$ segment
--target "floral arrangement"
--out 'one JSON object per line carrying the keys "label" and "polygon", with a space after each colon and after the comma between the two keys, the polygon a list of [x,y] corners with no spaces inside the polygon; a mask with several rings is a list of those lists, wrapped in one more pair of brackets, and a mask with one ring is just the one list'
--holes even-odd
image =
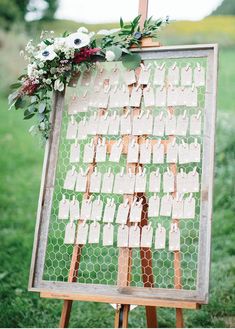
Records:
{"label": "floral arrangement", "polygon": [[20,109],[24,109],[24,119],[36,118],[37,122],[29,129],[32,134],[40,133],[45,141],[49,137],[50,127],[49,115],[51,110],[50,98],[50,93],[54,90],[62,92],[74,76],[93,66],[98,59],[109,61],[114,61],[121,60],[124,66],[129,69],[134,69],[140,65],[141,58],[138,54],[129,52],[133,45],[140,46],[142,39],[148,37],[156,38],[158,33],[159,28],[168,23],[168,18],[155,20],[150,18],[145,21],[142,30],[139,24],[140,16],[137,16],[131,23],[125,24],[120,18],[120,28],[109,30],[102,30],[96,33],[88,31],[85,27],[81,27],[74,33],[65,33],[60,37],[54,37],[53,31],[49,32],[42,32],[39,43],[35,45],[31,39],[24,50],[20,52],[28,63],[27,68],[27,72],[19,77],[17,82],[11,86],[14,91],[8,96],[10,108]]}

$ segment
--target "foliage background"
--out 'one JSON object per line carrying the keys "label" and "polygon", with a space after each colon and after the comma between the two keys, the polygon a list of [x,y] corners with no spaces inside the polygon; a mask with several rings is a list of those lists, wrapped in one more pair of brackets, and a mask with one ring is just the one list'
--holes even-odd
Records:
{"label": "foliage background", "polygon": [[[0,237],[1,244],[0,255],[0,327],[57,327],[62,304],[59,300],[48,300],[40,299],[38,294],[27,292],[28,275],[33,241],[34,229],[43,157],[43,149],[39,144],[37,139],[32,138],[27,131],[31,123],[22,120],[22,112],[7,112],[7,95],[9,91],[9,86],[22,71],[23,59],[19,57],[19,52],[25,45],[29,38],[38,38],[42,29],[54,30],[56,34],[65,31],[73,31],[82,25],[71,21],[54,20],[53,17],[58,1],[49,0],[49,15],[47,10],[43,11],[41,20],[29,23],[24,23],[23,18],[28,10],[29,1],[16,0],[12,1],[1,0],[0,5],[0,168]],[[190,327],[235,327],[235,238],[234,231],[235,205],[234,201],[235,193],[235,136],[234,132],[235,120],[234,90],[235,86],[235,15],[235,2],[231,0],[227,0],[213,13],[217,16],[210,16],[199,22],[175,22],[171,24],[160,34],[160,42],[165,45],[179,44],[208,43],[218,42],[220,46],[220,64],[219,73],[216,161],[214,204],[214,214],[212,236],[212,255],[210,303],[198,311],[185,311],[185,326]],[[113,327],[114,310],[107,304],[75,302],[70,323],[71,327]],[[160,327],[175,327],[175,314],[173,309],[159,309],[158,314]],[[130,313],[129,323],[131,327],[146,327],[144,309],[139,307]],[[15,12],[15,17],[6,20],[7,12]],[[91,30],[101,29],[100,25],[87,26]],[[114,28],[117,24],[105,24],[107,28]],[[31,1],[30,8],[32,9],[34,1]]]}

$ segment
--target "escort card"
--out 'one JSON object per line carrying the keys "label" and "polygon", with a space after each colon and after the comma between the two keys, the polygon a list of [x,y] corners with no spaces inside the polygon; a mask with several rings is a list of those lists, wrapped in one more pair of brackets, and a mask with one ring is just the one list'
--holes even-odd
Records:
{"label": "escort card", "polygon": [[116,220],[116,223],[122,224],[126,224],[127,222],[129,212],[130,208],[129,204],[128,203],[128,199],[126,199],[124,203],[120,204],[118,208]]}
{"label": "escort card", "polygon": [[188,185],[187,192],[199,192],[199,175],[197,171],[196,170],[196,166],[193,170],[188,173],[188,177],[187,181]]}
{"label": "escort card", "polygon": [[86,220],[90,219],[92,207],[92,203],[91,199],[83,199],[82,201],[81,210],[81,214],[80,216],[82,220]]}
{"label": "escort card", "polygon": [[118,227],[117,238],[117,247],[128,247],[129,233],[129,229],[127,225],[121,225]]}
{"label": "escort card", "polygon": [[135,72],[134,70],[125,70],[123,73],[123,75],[124,81],[126,85],[131,85],[135,83],[136,83],[136,79]]}
{"label": "escort card", "polygon": [[73,222],[69,222],[66,226],[65,231],[64,244],[74,244],[75,240],[75,234],[76,228],[74,223]]}
{"label": "escort card", "polygon": [[164,162],[164,146],[161,142],[161,140],[158,140],[156,144],[153,145],[153,163],[156,164],[163,164]]}
{"label": "escort card", "polygon": [[142,171],[141,167],[139,167],[139,173],[136,174],[135,181],[135,192],[138,193],[143,192],[143,194],[146,190],[146,185],[147,181],[146,174],[145,175],[146,168]]}
{"label": "escort card", "polygon": [[91,116],[90,117],[87,123],[87,133],[91,135],[96,135],[97,133],[98,126],[99,120],[98,115],[97,117],[97,112],[93,112],[95,113]]}
{"label": "escort card", "polygon": [[147,107],[151,107],[155,105],[154,92],[153,88],[150,88],[149,86],[143,90],[144,105],[147,109]]}
{"label": "escort card", "polygon": [[183,115],[179,115],[177,118],[176,131],[176,135],[181,136],[186,136],[188,128],[189,119],[186,115],[186,111]]}
{"label": "escort card", "polygon": [[86,244],[87,240],[88,232],[88,225],[85,221],[83,222],[78,224],[78,227],[76,239],[76,244],[82,244],[82,245]]}
{"label": "escort card", "polygon": [[121,138],[119,141],[115,142],[112,146],[109,159],[110,162],[117,162],[117,164],[120,160],[121,154],[122,154],[123,144]]}
{"label": "escort card", "polygon": [[75,199],[75,196],[73,196],[73,198],[70,202],[69,209],[70,215],[70,219],[71,221],[78,220],[80,216],[80,214],[79,201]]}
{"label": "escort card", "polygon": [[91,212],[90,219],[94,221],[100,221],[102,216],[103,206],[103,201],[99,199],[101,198],[99,196],[97,199],[92,202],[92,208]]}
{"label": "escort card", "polygon": [[137,199],[135,198],[131,205],[130,216],[130,222],[140,222],[141,220],[142,208],[143,210],[142,202],[142,198],[141,200],[137,202]]}
{"label": "escort card", "polygon": [[72,191],[74,190],[77,177],[77,173],[75,169],[75,167],[74,167],[70,170],[68,170],[66,175],[63,188],[68,190],[72,190]]}
{"label": "escort card", "polygon": [[173,198],[172,213],[172,218],[177,219],[185,218],[184,217],[184,206],[183,195],[180,195],[177,191],[177,194],[175,198]]}
{"label": "escort card", "polygon": [[166,239],[166,229],[159,223],[158,222],[158,226],[156,230],[155,237],[155,249],[159,250],[161,249],[165,249]]}
{"label": "escort card", "polygon": [[164,136],[165,124],[165,118],[163,116],[163,112],[159,113],[161,114],[155,116],[154,120],[153,133],[154,136],[162,136],[160,137]]}
{"label": "escort card", "polygon": [[110,223],[103,225],[103,246],[112,246],[113,244],[114,228],[112,224]]}
{"label": "escort card", "polygon": [[114,218],[114,217],[116,206],[115,202],[114,204],[114,199],[106,199],[108,200],[106,205],[105,206],[103,218],[103,222],[113,222]]}
{"label": "escort card", "polygon": [[167,75],[168,83],[169,83],[173,85],[178,85],[179,83],[179,68],[176,64],[175,62],[168,70],[168,77]]}
{"label": "escort card", "polygon": [[166,159],[167,163],[177,163],[178,157],[178,145],[175,140],[174,138],[174,140],[168,143],[167,146],[167,155]]}
{"label": "escort card", "polygon": [[75,143],[71,144],[70,151],[70,163],[75,163],[80,161],[80,145],[78,144],[78,140],[76,140]]}
{"label": "escort card", "polygon": [[62,199],[59,203],[59,208],[58,219],[62,219],[62,220],[66,219],[65,220],[69,218],[69,211],[70,201],[64,197],[66,196],[64,194],[62,198]]}
{"label": "escort card", "polygon": [[182,193],[186,193],[188,188],[188,178],[187,174],[182,170],[184,169],[181,169],[180,172],[177,173],[176,180],[177,192]]}
{"label": "escort card", "polygon": [[93,163],[94,159],[95,149],[95,147],[92,139],[91,142],[84,145],[86,146],[84,146],[83,161],[85,163]]}
{"label": "escort card", "polygon": [[90,179],[90,192],[93,193],[98,193],[100,192],[101,182],[101,175],[102,177],[101,173],[97,171],[97,167],[95,167],[95,171],[91,174]]}
{"label": "escort card", "polygon": [[139,163],[143,164],[147,164],[151,163],[151,152],[152,148],[150,140],[146,140],[146,142],[141,144],[140,145],[140,156]]}
{"label": "escort card", "polygon": [[72,115],[71,118],[69,122],[68,123],[66,137],[67,140],[75,139],[77,135],[77,130],[78,126],[76,121]]}
{"label": "escort card", "polygon": [[206,68],[202,67],[199,63],[196,68],[194,70],[194,83],[196,87],[200,87],[205,85],[205,69]]}
{"label": "escort card", "polygon": [[171,228],[169,234],[169,251],[179,251],[180,249],[180,231],[176,223],[175,224],[171,224]]}
{"label": "escort card", "polygon": [[201,145],[196,141],[194,142],[189,144],[190,159],[190,163],[191,162],[197,163],[201,161]]}
{"label": "escort card", "polygon": [[97,243],[95,244],[99,243],[100,233],[100,224],[95,221],[96,222],[91,223],[90,226],[89,230],[88,243],[92,243],[90,244]]}
{"label": "escort card", "polygon": [[153,231],[153,227],[152,229],[151,225],[145,225],[142,227],[141,238],[140,247],[146,248],[150,248],[152,247]]}
{"label": "escort card", "polygon": [[140,228],[136,225],[134,226],[130,226],[129,231],[129,248],[136,248],[140,247]]}
{"label": "escort card", "polygon": [[158,107],[164,107],[166,106],[167,96],[167,91],[165,87],[163,86],[159,87],[156,88],[155,99],[155,106]]}
{"label": "escort card", "polygon": [[139,158],[139,145],[140,144],[136,143],[135,139],[131,139],[133,140],[129,143],[128,148],[127,159],[127,163],[137,163]]}
{"label": "escort card", "polygon": [[124,186],[125,184],[123,183],[125,180],[124,168],[123,168],[121,172],[116,174],[115,176],[113,192],[115,194],[124,194],[124,190],[125,186]]}
{"label": "escort card", "polygon": [[175,180],[173,172],[168,169],[165,173],[164,171],[163,178],[163,192],[165,193],[174,192],[174,184]]}
{"label": "escort card", "polygon": [[163,197],[161,199],[160,216],[163,216],[170,217],[172,212],[172,207],[173,199],[171,195],[169,194],[165,194],[167,195],[163,195]]}
{"label": "escort card", "polygon": [[107,135],[110,121],[110,117],[108,116],[108,112],[106,112],[105,115],[99,117],[98,127],[97,130],[97,134],[103,135]]}
{"label": "escort card", "polygon": [[179,150],[178,154],[179,158],[179,164],[186,164],[190,162],[190,158],[189,145],[190,144],[186,143],[182,140],[182,142],[179,146]]}
{"label": "escort card", "polygon": [[141,65],[141,69],[140,71],[138,83],[141,85],[142,84],[146,85],[150,82],[149,81],[151,70],[150,71],[151,63],[145,66],[142,62],[140,65]]}
{"label": "escort card", "polygon": [[80,168],[80,172],[78,174],[77,172],[76,182],[76,186],[75,191],[78,192],[84,192],[82,193],[86,192],[87,184],[87,172],[89,171],[84,172],[82,168]]}
{"label": "escort card", "polygon": [[142,89],[138,87],[133,87],[129,103],[129,106],[134,107],[140,107],[141,100],[142,94]]}
{"label": "escort card", "polygon": [[196,201],[195,203],[195,198],[192,197],[192,193],[189,197],[185,198],[184,203],[184,213],[183,217],[187,219],[194,219],[195,217],[195,207]]}
{"label": "escort card", "polygon": [[99,139],[98,142],[98,143],[96,147],[96,153],[95,160],[97,163],[101,162],[105,162],[106,160],[106,158],[107,146],[105,142],[105,138],[103,136],[102,143]]}
{"label": "escort card", "polygon": [[114,178],[114,174],[109,171],[110,172],[105,173],[103,176],[103,180],[102,184],[101,193],[112,193]]}
{"label": "escort card", "polygon": [[154,85],[164,85],[165,81],[165,69],[164,65],[160,65],[162,66],[157,66],[155,70],[154,75],[153,81]]}
{"label": "escort card", "polygon": [[159,215],[160,202],[160,198],[156,195],[154,195],[149,198],[148,216],[149,217],[158,217]]}
{"label": "escort card", "polygon": [[192,83],[192,70],[190,66],[190,64],[187,65],[181,69],[181,85],[184,86],[190,86]]}
{"label": "escort card", "polygon": [[149,110],[147,110],[146,113],[143,114],[142,119],[142,129],[140,130],[142,135],[152,135],[153,125],[153,117]]}
{"label": "escort card", "polygon": [[126,135],[131,134],[132,127],[131,126],[131,119],[129,111],[128,111],[123,115],[121,116],[120,125],[120,134],[122,135]]}
{"label": "escort card", "polygon": [[190,120],[190,135],[200,135],[201,133],[201,117],[200,112],[197,114],[195,114],[191,115]]}
{"label": "escort card", "polygon": [[176,131],[176,119],[175,115],[173,115],[169,113],[168,114],[165,119],[165,134],[168,135],[175,135]]}
{"label": "escort card", "polygon": [[154,172],[152,172],[150,173],[149,184],[149,192],[160,192],[161,180],[161,174],[159,173],[159,169]]}
{"label": "escort card", "polygon": [[109,122],[108,135],[117,135],[119,134],[120,118],[117,114],[117,113],[115,110],[114,113],[110,118]]}
{"label": "escort card", "polygon": [[87,138],[87,124],[86,117],[84,117],[83,120],[78,123],[77,135],[77,139],[79,140],[83,140]]}

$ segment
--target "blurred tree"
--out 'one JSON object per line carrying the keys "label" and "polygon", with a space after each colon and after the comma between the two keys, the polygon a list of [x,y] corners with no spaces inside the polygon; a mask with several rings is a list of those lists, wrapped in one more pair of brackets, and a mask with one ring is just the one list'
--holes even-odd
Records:
{"label": "blurred tree", "polygon": [[213,11],[211,15],[235,15],[235,1],[233,0],[223,0],[223,2],[218,6],[216,10]]}
{"label": "blurred tree", "polygon": [[44,10],[42,18],[44,20],[53,20],[56,12],[58,8],[59,2],[58,4],[58,0],[45,0],[45,1],[47,4],[47,8]]}
{"label": "blurred tree", "polygon": [[21,11],[16,2],[17,1],[1,0],[0,3],[0,28],[7,29],[9,29],[11,26],[15,21],[19,21],[22,17],[22,15]]}

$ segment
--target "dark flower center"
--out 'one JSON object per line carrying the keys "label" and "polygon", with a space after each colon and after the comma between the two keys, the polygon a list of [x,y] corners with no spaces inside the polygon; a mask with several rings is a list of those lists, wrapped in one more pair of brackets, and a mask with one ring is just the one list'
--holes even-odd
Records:
{"label": "dark flower center", "polygon": [[45,57],[49,56],[49,51],[45,50],[46,51],[43,51],[42,55]]}
{"label": "dark flower center", "polygon": [[77,38],[74,40],[74,44],[77,45],[79,45],[81,43],[81,39]]}

